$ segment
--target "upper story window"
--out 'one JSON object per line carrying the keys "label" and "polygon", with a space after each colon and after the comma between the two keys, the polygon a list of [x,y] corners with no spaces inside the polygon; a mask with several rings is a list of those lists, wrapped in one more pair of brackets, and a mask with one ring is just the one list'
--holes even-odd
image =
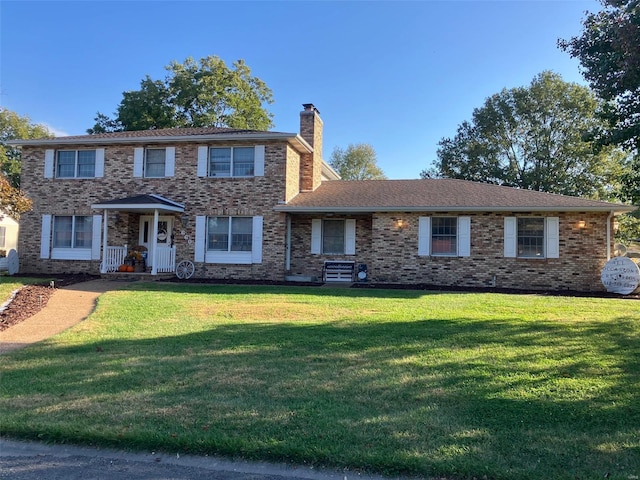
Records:
{"label": "upper story window", "polygon": [[96,150],[57,150],[56,169],[56,178],[88,178],[95,177],[96,155]]}
{"label": "upper story window", "polygon": [[199,177],[210,177],[214,178],[227,177],[238,177],[242,178],[264,176],[265,145],[255,145],[257,146],[225,147],[216,147],[202,146],[198,147],[198,160],[197,173]]}
{"label": "upper story window", "polygon": [[44,178],[58,178],[62,179],[85,178],[99,178],[104,176],[104,168],[105,148],[98,148],[96,149],[83,149],[79,150],[69,149],[62,149],[57,151],[52,149],[45,150],[44,173]]}
{"label": "upper story window", "polygon": [[161,149],[149,148],[145,152],[144,177],[165,177],[166,155],[166,149],[162,148]]}
{"label": "upper story window", "polygon": [[254,176],[254,147],[229,147],[225,148],[210,148],[209,153],[209,176],[218,176],[229,177],[227,176],[239,177]]}
{"label": "upper story window", "polygon": [[147,147],[149,148],[138,147],[134,148],[134,160],[133,171],[134,177],[157,178],[174,177],[175,163],[176,147]]}
{"label": "upper story window", "polygon": [[53,221],[53,248],[81,248],[90,249],[92,246],[92,216],[54,216]]}

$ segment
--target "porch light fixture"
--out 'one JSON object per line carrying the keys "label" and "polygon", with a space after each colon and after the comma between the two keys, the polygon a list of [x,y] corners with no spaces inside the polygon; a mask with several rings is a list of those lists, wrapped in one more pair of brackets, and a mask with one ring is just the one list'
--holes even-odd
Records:
{"label": "porch light fixture", "polygon": [[182,214],[180,218],[180,221],[183,228],[186,228],[188,225],[188,217],[186,214]]}
{"label": "porch light fixture", "polygon": [[578,221],[577,225],[579,229],[583,229],[586,228],[586,221],[582,220]]}
{"label": "porch light fixture", "polygon": [[397,219],[395,222],[396,229],[400,231],[403,231],[406,226],[406,224],[403,219]]}

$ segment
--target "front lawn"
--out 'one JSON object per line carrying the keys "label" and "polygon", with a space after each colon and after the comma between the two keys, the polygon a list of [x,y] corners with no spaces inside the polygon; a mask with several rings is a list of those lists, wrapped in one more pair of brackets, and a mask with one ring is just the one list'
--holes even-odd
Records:
{"label": "front lawn", "polygon": [[10,437],[197,454],[217,454],[247,458],[360,469],[378,473],[457,478],[544,479],[628,479],[640,477],[640,302],[630,300],[385,290],[138,284],[101,296],[96,313],[75,328],[48,341],[0,358],[0,432]]}

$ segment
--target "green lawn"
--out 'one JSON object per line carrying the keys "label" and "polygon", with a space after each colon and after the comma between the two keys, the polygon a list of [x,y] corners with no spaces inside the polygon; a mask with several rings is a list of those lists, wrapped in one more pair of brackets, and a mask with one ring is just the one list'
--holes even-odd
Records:
{"label": "green lawn", "polygon": [[101,296],[96,313],[77,327],[48,341],[0,358],[0,418],[2,435],[51,441],[229,456],[357,469],[386,474],[460,478],[539,479],[632,479],[640,477],[640,302],[630,300],[352,289],[136,284]]}

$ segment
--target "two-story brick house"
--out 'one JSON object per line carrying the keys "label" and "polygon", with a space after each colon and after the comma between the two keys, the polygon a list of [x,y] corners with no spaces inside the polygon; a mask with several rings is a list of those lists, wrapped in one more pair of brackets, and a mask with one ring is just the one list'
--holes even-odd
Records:
{"label": "two-story brick house", "polygon": [[365,267],[368,282],[548,289],[601,290],[600,270],[611,254],[614,215],[633,210],[630,206],[456,180],[388,180],[349,182],[341,180],[322,158],[322,121],[315,106],[306,103],[300,115],[300,134],[212,128],[172,129],[113,133],[13,142],[22,146],[22,187],[35,204],[32,212],[22,215],[19,248],[22,272],[41,273],[82,272],[110,274],[135,244],[146,248],[148,274],[172,272],[181,260],[193,262],[196,277],[279,281],[289,278],[323,279],[328,261],[335,280],[354,280]]}

